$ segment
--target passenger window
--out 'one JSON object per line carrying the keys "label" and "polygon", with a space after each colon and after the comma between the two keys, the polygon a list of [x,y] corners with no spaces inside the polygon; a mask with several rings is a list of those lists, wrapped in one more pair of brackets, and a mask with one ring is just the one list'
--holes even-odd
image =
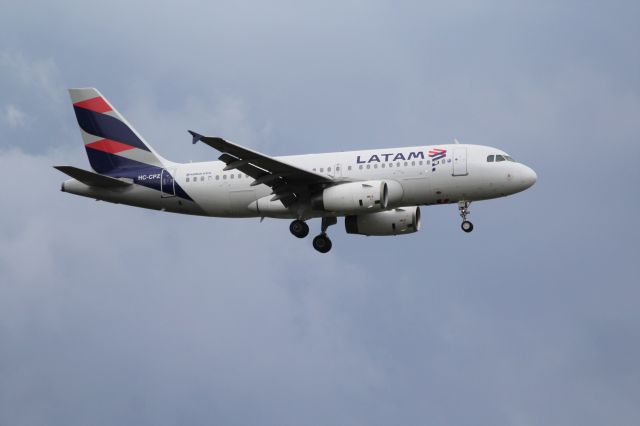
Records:
{"label": "passenger window", "polygon": [[352,170],[352,166],[348,166],[348,171],[351,171]]}
{"label": "passenger window", "polygon": [[186,182],[190,182],[190,178],[188,177],[186,177]]}
{"label": "passenger window", "polygon": [[428,165],[430,165],[430,160],[427,160],[426,163]]}
{"label": "passenger window", "polygon": [[216,174],[216,178],[214,179],[219,180],[219,177],[221,176],[217,175]]}
{"label": "passenger window", "polygon": [[496,162],[498,162],[505,161],[504,157],[501,155],[496,155]]}
{"label": "passenger window", "polygon": [[422,166],[423,165],[423,161],[419,161],[419,165]]}
{"label": "passenger window", "polygon": [[405,167],[408,167],[408,162],[405,161],[404,164]]}
{"label": "passenger window", "polygon": [[415,166],[416,165],[415,161],[412,161],[412,166]]}
{"label": "passenger window", "polygon": [[243,176],[241,174],[238,174],[238,179],[239,179]]}
{"label": "passenger window", "polygon": [[489,155],[487,158],[487,162],[494,162],[494,155]]}
{"label": "passenger window", "polygon": [[227,175],[223,175],[223,179],[226,180],[227,179]]}
{"label": "passenger window", "polygon": [[359,165],[359,169],[362,170],[363,168],[363,166],[361,165]]}
{"label": "passenger window", "polygon": [[234,179],[235,175],[234,174],[230,174],[230,179]]}
{"label": "passenger window", "polygon": [[316,172],[316,168],[313,168],[312,171]]}
{"label": "passenger window", "polygon": [[205,180],[203,175],[202,177],[201,175],[201,179],[199,180],[204,181]]}
{"label": "passenger window", "polygon": [[389,163],[389,168],[392,168],[393,167],[393,163]]}
{"label": "passenger window", "polygon": [[319,170],[320,172],[324,172],[324,168],[320,168]]}
{"label": "passenger window", "polygon": [[384,162],[382,165],[381,163],[381,168],[385,168],[386,166]]}
{"label": "passenger window", "polygon": [[378,164],[374,164],[374,168],[377,169],[378,168]]}
{"label": "passenger window", "polygon": [[327,170],[327,172],[331,172],[331,167],[328,167]]}
{"label": "passenger window", "polygon": [[396,165],[396,167],[401,167],[401,163],[399,162],[397,162]]}
{"label": "passenger window", "polygon": [[368,169],[370,169],[370,164],[367,164],[366,167]]}

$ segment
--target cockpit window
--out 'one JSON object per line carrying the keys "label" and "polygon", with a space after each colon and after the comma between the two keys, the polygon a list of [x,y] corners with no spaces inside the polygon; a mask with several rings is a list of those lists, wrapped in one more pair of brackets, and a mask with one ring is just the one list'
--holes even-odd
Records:
{"label": "cockpit window", "polygon": [[513,158],[507,155],[502,155],[497,154],[493,155],[488,155],[487,158],[487,162],[500,162],[504,161],[517,162]]}

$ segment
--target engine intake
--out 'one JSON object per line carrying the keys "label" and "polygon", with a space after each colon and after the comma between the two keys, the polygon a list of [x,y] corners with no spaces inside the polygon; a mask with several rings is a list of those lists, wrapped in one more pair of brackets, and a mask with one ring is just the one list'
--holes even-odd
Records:
{"label": "engine intake", "polygon": [[345,223],[346,232],[350,234],[356,234],[370,236],[386,236],[413,233],[419,231],[421,216],[419,206],[403,207],[392,210],[365,214],[345,216]]}

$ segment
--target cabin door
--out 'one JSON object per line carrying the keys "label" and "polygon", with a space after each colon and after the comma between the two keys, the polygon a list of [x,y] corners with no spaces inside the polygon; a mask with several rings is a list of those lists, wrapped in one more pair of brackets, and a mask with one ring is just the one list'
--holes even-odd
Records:
{"label": "cabin door", "polygon": [[175,196],[175,181],[173,176],[175,175],[175,168],[170,171],[166,169],[162,169],[160,183],[161,198],[167,198]]}
{"label": "cabin door", "polygon": [[453,147],[452,176],[465,176],[468,174],[467,167],[467,147]]}

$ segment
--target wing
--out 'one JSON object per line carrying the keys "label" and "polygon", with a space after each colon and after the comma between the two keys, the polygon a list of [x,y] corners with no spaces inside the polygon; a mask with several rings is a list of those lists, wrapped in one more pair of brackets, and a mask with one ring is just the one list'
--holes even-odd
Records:
{"label": "wing", "polygon": [[309,171],[250,149],[232,143],[218,137],[206,137],[190,130],[189,132],[193,137],[193,143],[200,141],[221,152],[219,159],[226,164],[225,171],[236,169],[255,179],[250,186],[262,184],[269,186],[273,191],[272,201],[279,200],[287,207],[293,203],[296,199],[305,198],[314,187],[320,187],[337,183],[332,178]]}

